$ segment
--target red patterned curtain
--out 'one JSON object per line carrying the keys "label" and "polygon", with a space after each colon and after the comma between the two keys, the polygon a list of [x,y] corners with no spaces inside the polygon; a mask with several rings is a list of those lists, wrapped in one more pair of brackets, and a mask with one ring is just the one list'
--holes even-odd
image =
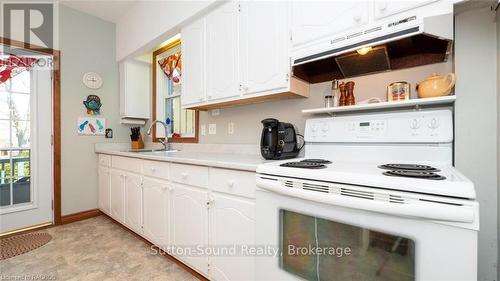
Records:
{"label": "red patterned curtain", "polygon": [[19,57],[15,55],[9,55],[5,58],[0,58],[0,84],[5,82],[9,79],[26,70],[30,70],[38,60],[39,59],[28,57]]}
{"label": "red patterned curtain", "polygon": [[181,53],[180,51],[165,58],[158,61],[159,65],[163,72],[168,78],[173,80],[173,82],[178,83],[180,82],[180,78],[182,71],[182,64]]}

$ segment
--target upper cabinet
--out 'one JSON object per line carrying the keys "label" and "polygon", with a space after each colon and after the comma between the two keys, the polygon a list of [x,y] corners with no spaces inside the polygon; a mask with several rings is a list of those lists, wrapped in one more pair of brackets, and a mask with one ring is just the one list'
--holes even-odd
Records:
{"label": "upper cabinet", "polygon": [[270,1],[230,1],[218,7],[204,17],[192,23],[181,30],[181,39],[183,51],[183,75],[184,79],[181,99],[183,107],[203,110],[258,102],[272,99],[298,97],[309,97],[309,88],[307,83],[290,77],[289,50],[288,14],[289,10],[288,2]]}
{"label": "upper cabinet", "polygon": [[122,119],[122,123],[130,123],[141,122],[145,123],[145,120],[150,118],[150,106],[149,102],[150,98],[151,80],[151,74],[150,73],[151,65],[143,61],[135,59],[131,59],[123,61],[119,64],[120,80],[120,115]]}
{"label": "upper cabinet", "polygon": [[205,18],[201,18],[182,29],[181,33],[182,35],[181,46],[183,54],[183,72],[182,76],[183,81],[182,88],[182,101],[183,105],[188,105],[203,102],[206,100],[205,86],[204,82],[206,70],[204,61],[205,55]]}
{"label": "upper cabinet", "polygon": [[292,1],[292,41],[294,46],[306,44],[318,39],[368,23],[369,17],[369,10],[368,1]]}
{"label": "upper cabinet", "polygon": [[438,0],[431,0],[409,1],[401,1],[379,0],[374,0],[374,18],[377,19],[383,18],[389,16],[412,9],[428,4],[432,2],[436,2]]}
{"label": "upper cabinet", "polygon": [[239,10],[239,4],[236,2],[228,2],[206,16],[206,59],[207,79],[206,77],[207,100],[216,100],[238,96],[240,95],[239,90],[239,83],[240,81],[238,68],[239,66],[239,57],[238,38],[239,32],[238,28]]}
{"label": "upper cabinet", "polygon": [[241,86],[242,94],[246,95],[273,90],[285,90],[289,83],[289,67],[290,63],[288,53],[289,38],[287,8],[288,4],[283,1],[243,1],[240,5],[240,34],[242,34],[240,41],[240,60]]}

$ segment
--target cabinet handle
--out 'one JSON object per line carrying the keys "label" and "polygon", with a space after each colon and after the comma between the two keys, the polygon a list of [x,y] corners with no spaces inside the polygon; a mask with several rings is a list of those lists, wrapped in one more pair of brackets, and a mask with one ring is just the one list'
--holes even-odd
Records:
{"label": "cabinet handle", "polygon": [[357,13],[353,15],[353,17],[354,21],[359,22],[361,19],[361,15]]}
{"label": "cabinet handle", "polygon": [[212,95],[207,95],[207,99],[210,99],[208,100],[212,99]]}
{"label": "cabinet handle", "polygon": [[151,172],[155,172],[156,169],[153,167],[150,168]]}
{"label": "cabinet handle", "polygon": [[188,174],[184,172],[184,173],[181,174],[182,179],[185,179],[183,180],[187,179],[188,175]]}
{"label": "cabinet handle", "polygon": [[167,186],[164,186],[161,188],[164,192],[167,188]]}
{"label": "cabinet handle", "polygon": [[203,97],[200,96],[199,99],[201,101],[203,101]]}
{"label": "cabinet handle", "polygon": [[227,185],[231,188],[233,188],[235,184],[234,180],[229,180],[227,183]]}
{"label": "cabinet handle", "polygon": [[170,191],[174,191],[175,188],[172,186],[168,186],[168,190]]}

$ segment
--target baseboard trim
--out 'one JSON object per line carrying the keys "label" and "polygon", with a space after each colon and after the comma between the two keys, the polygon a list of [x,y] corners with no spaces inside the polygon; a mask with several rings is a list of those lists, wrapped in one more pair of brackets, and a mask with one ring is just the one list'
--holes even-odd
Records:
{"label": "baseboard trim", "polygon": [[76,213],[61,216],[61,224],[66,224],[91,218],[99,216],[103,214],[99,209],[90,209],[92,210],[88,210]]}
{"label": "baseboard trim", "polygon": [[151,242],[133,231],[113,218],[106,214],[101,212],[102,215],[118,225],[145,243],[150,246],[153,246],[159,250],[158,253],[168,259],[175,263],[182,268],[193,275],[195,277],[203,281],[209,281],[206,277],[202,275],[181,261],[165,252],[160,249]]}

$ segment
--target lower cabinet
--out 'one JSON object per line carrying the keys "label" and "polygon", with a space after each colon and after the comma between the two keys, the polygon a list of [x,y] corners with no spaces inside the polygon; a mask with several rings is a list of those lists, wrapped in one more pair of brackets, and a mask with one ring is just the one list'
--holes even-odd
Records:
{"label": "lower cabinet", "polygon": [[171,185],[165,181],[144,177],[143,180],[143,232],[146,238],[159,247],[167,247],[169,244],[169,237],[168,228],[170,224],[168,223],[169,219],[169,197],[170,189],[172,189]]}
{"label": "lower cabinet", "polygon": [[[170,202],[171,206],[170,211],[170,215],[171,245],[176,247],[180,251],[174,250],[174,256],[187,263],[201,273],[207,275],[208,273],[208,257],[197,254],[197,247],[204,247],[208,245],[208,217],[207,204],[208,194],[206,189],[197,188],[174,183]],[[181,249],[186,253],[180,253]],[[191,250],[191,254],[187,253]]]}
{"label": "lower cabinet", "polygon": [[98,171],[98,208],[103,212],[107,214],[111,213],[110,212],[110,171],[109,167],[99,166]]}
{"label": "lower cabinet", "polygon": [[119,171],[120,170],[110,169],[110,210],[109,215],[116,220],[124,224],[125,216],[124,217],[125,210],[125,172]]}
{"label": "lower cabinet", "polygon": [[129,173],[125,173],[125,224],[137,233],[142,234],[142,221],[143,209],[142,186],[142,176],[137,174]]}
{"label": "lower cabinet", "polygon": [[236,256],[210,256],[210,279],[220,281],[239,280],[237,281],[250,280],[254,280],[254,257],[250,256],[244,256],[239,254],[243,247],[249,246],[253,246],[255,241],[254,233],[255,229],[255,203],[250,199],[245,199],[228,195],[212,193],[210,203],[210,223],[209,228],[210,246],[216,246],[220,245],[229,246],[236,246]]}

